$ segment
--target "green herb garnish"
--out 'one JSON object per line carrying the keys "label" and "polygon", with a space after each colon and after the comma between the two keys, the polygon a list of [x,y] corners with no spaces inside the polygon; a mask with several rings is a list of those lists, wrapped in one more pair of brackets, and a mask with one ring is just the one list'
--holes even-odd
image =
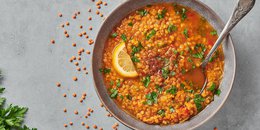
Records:
{"label": "green herb garnish", "polygon": [[171,105],[169,108],[171,113],[175,112],[175,110]]}
{"label": "green herb garnish", "polygon": [[108,74],[112,71],[111,70],[110,68],[101,68],[100,67],[99,72],[106,74]]}
{"label": "green herb garnish", "polygon": [[137,11],[138,14],[142,16],[142,17],[147,15],[148,13],[148,11],[144,9],[141,9]]}
{"label": "green herb garnish", "polygon": [[132,28],[133,24],[131,21],[129,24],[128,22],[128,26],[131,26]]}
{"label": "green herb garnish", "polygon": [[113,99],[117,98],[118,94],[118,90],[116,89],[110,89],[111,94],[110,95],[111,98]]}
{"label": "green herb garnish", "polygon": [[212,91],[213,92],[216,88],[216,84],[215,83],[211,83],[213,84],[206,90]]}
{"label": "green herb garnish", "polygon": [[111,35],[113,38],[116,38],[118,35],[116,32]]}
{"label": "green herb garnish", "polygon": [[216,30],[212,30],[210,33],[210,35],[215,36],[217,35],[217,31]]}
{"label": "green herb garnish", "polygon": [[189,38],[188,29],[186,27],[183,32],[183,33],[185,37],[185,38]]}
{"label": "green herb garnish", "polygon": [[218,88],[215,92],[215,95],[220,96],[221,92],[220,88],[219,90]]}
{"label": "green herb garnish", "polygon": [[158,111],[157,114],[161,116],[165,116],[165,110],[162,109]]}
{"label": "green herb garnish", "polygon": [[157,85],[156,86],[155,85],[156,89],[160,95],[162,93],[163,89],[161,86]]}
{"label": "green herb garnish", "polygon": [[116,87],[120,87],[121,85],[120,79],[117,79],[116,82]]}
{"label": "green herb garnish", "polygon": [[138,42],[138,46],[134,46],[133,44],[132,49],[131,55],[133,56],[137,53],[140,52],[143,47],[141,43],[142,42]]}
{"label": "green herb garnish", "polygon": [[201,95],[197,94],[196,94],[194,98],[194,102],[198,111],[201,111],[202,109],[202,104],[204,101],[205,100]]}
{"label": "green herb garnish", "polygon": [[157,19],[159,19],[159,20],[164,18],[167,11],[167,9],[164,9],[160,12],[162,13],[157,14]]}
{"label": "green herb garnish", "polygon": [[148,105],[154,105],[152,104],[157,103],[157,99],[158,95],[156,92],[150,92],[152,93],[148,93],[146,96],[147,101],[144,103]]}
{"label": "green herb garnish", "polygon": [[168,76],[170,72],[168,68],[169,67],[165,67],[163,68],[162,69],[162,74],[163,78],[166,78],[164,79],[168,78]]}
{"label": "green herb garnish", "polygon": [[132,100],[132,96],[128,94],[127,93],[126,97],[128,100]]}
{"label": "green herb garnish", "polygon": [[169,33],[170,33],[177,30],[177,27],[174,25],[170,24],[167,29]]}
{"label": "green herb garnish", "polygon": [[122,34],[121,37],[124,42],[127,42],[127,38],[125,34]]}
{"label": "green herb garnish", "polygon": [[136,56],[132,56],[131,59],[133,62],[140,62],[140,61]]}
{"label": "green herb garnish", "polygon": [[148,40],[152,38],[156,33],[156,32],[153,28],[147,36],[146,35],[146,40]]}
{"label": "green herb garnish", "polygon": [[166,93],[174,94],[173,95],[177,93],[177,88],[174,86],[173,85],[170,89],[166,90]]}
{"label": "green herb garnish", "polygon": [[147,87],[149,86],[150,82],[150,76],[146,76],[143,81],[144,86]]}

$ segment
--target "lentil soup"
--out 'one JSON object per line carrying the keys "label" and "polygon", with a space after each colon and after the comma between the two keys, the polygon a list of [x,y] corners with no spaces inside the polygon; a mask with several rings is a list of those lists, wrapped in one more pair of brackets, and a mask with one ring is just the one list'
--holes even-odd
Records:
{"label": "lentil soup", "polygon": [[[200,95],[200,90],[198,86],[190,81],[185,80],[184,75],[186,72],[200,65],[207,54],[218,37],[217,33],[213,27],[205,19],[192,9],[180,5],[174,4],[161,4],[149,5],[133,12],[123,19],[117,27],[115,27],[107,41],[103,54],[103,67],[99,69],[103,75],[105,83],[111,98],[125,111],[140,120],[148,124],[156,124],[163,125],[180,123],[185,121],[196,115],[206,107],[210,102],[214,100],[214,94],[220,95],[218,87],[222,78],[224,66],[224,55],[221,46],[211,59],[207,66],[205,71],[208,82],[205,90]],[[118,69],[114,67],[113,60],[114,54],[118,49],[119,44],[124,45],[122,50],[129,56],[133,65],[137,75],[130,78],[118,73]],[[198,75],[194,74],[195,78]]]}

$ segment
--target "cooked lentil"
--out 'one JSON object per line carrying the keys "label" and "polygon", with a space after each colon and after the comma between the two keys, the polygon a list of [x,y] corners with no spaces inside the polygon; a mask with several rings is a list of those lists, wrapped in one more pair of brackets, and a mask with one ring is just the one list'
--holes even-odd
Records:
{"label": "cooked lentil", "polygon": [[[211,32],[215,30],[208,22],[208,21],[192,9],[175,4],[157,4],[142,8],[132,13],[121,21],[121,22],[111,33],[111,37],[108,38],[103,56],[103,68],[111,69],[110,73],[103,73],[106,86],[110,95],[121,108],[140,120],[149,124],[159,124],[163,125],[183,122],[198,114],[202,110],[214,99],[214,94],[218,89],[222,77],[224,66],[224,55],[221,46],[217,51],[206,68],[206,74],[208,81],[205,91],[200,95],[199,93],[200,89],[196,89],[193,83],[184,79],[183,76],[186,72],[200,65],[205,55],[207,54],[218,37],[216,34]],[[128,53],[131,57],[139,76],[138,78],[125,78],[119,75],[112,66],[112,57],[113,49],[124,40]]]}

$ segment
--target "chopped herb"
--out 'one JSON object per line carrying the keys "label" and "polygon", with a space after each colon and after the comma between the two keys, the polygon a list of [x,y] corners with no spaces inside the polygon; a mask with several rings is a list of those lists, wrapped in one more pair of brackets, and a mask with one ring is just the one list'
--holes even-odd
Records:
{"label": "chopped herb", "polygon": [[203,103],[205,99],[200,95],[198,94],[196,94],[194,98],[194,102],[198,111],[201,111],[202,109],[202,101]]}
{"label": "chopped herb", "polygon": [[202,59],[204,58],[204,54],[206,50],[206,48],[204,44],[197,44],[196,43],[195,48],[197,51],[197,53],[193,54],[192,53],[192,57]]}
{"label": "chopped herb", "polygon": [[133,24],[131,21],[129,24],[128,22],[128,26],[131,26],[132,28]]}
{"label": "chopped herb", "polygon": [[112,79],[110,82],[110,86],[113,86],[114,85],[114,81]]}
{"label": "chopped herb", "polygon": [[175,112],[175,110],[171,105],[169,108],[171,113]]}
{"label": "chopped herb", "polygon": [[148,105],[154,105],[152,104],[157,103],[157,99],[158,95],[156,92],[150,92],[152,93],[148,93],[146,96],[147,101],[144,103]]}
{"label": "chopped herb", "polygon": [[218,88],[215,92],[215,95],[220,96],[221,92],[220,88],[219,90]]}
{"label": "chopped herb", "polygon": [[176,50],[173,51],[175,55],[176,54],[179,52]]}
{"label": "chopped herb", "polygon": [[183,88],[186,86],[182,83],[180,83],[180,86]]}
{"label": "chopped herb", "polygon": [[177,30],[177,27],[174,25],[170,24],[167,29],[169,33],[170,33]]}
{"label": "chopped herb", "polygon": [[152,38],[156,33],[156,32],[153,28],[147,36],[146,35],[146,40],[148,40]]}
{"label": "chopped herb", "polygon": [[147,87],[149,86],[150,82],[150,76],[146,76],[143,81],[144,86]]}
{"label": "chopped herb", "polygon": [[197,53],[192,55],[195,59],[196,58],[202,59],[204,57],[204,53],[202,52]]}
{"label": "chopped herb", "polygon": [[189,38],[188,29],[186,27],[183,32],[183,33],[185,37],[185,38]]}
{"label": "chopped herb", "polygon": [[213,62],[219,55],[219,52],[217,50],[214,55],[209,59],[209,62]]}
{"label": "chopped herb", "polygon": [[185,90],[185,92],[194,93],[194,90]]}
{"label": "chopped herb", "polygon": [[120,99],[123,100],[124,98],[124,96],[122,95],[120,95]]}
{"label": "chopped herb", "polygon": [[188,11],[184,8],[182,8],[182,12],[181,15],[183,22],[187,17],[186,12]]}
{"label": "chopped herb", "polygon": [[138,42],[138,46],[134,46],[133,44],[132,49],[131,55],[133,56],[137,53],[140,52],[143,47],[141,43],[142,42]]}
{"label": "chopped herb", "polygon": [[165,116],[165,110],[162,109],[158,111],[157,114],[161,116]]}
{"label": "chopped herb", "polygon": [[159,20],[164,18],[167,11],[167,9],[164,9],[160,12],[162,13],[157,14],[157,19],[159,19]]}
{"label": "chopped herb", "polygon": [[113,38],[116,38],[118,35],[116,32],[111,35]]}
{"label": "chopped herb", "polygon": [[147,15],[148,13],[148,11],[144,9],[141,9],[137,11],[138,14],[142,16],[142,17]]}
{"label": "chopped herb", "polygon": [[113,89],[110,90],[111,94],[110,97],[114,99],[118,96],[118,90],[114,89]]}
{"label": "chopped herb", "polygon": [[171,76],[175,76],[176,74],[173,70],[170,74]]}
{"label": "chopped herb", "polygon": [[162,69],[162,74],[163,78],[166,78],[164,79],[168,78],[168,76],[170,72],[168,68],[169,67],[165,67],[163,68]]}
{"label": "chopped herb", "polygon": [[159,93],[160,95],[162,93],[163,89],[161,86],[157,85],[156,84],[156,89]]}
{"label": "chopped herb", "polygon": [[213,84],[209,87],[211,88],[206,89],[213,92],[216,88],[216,84],[215,83],[211,83]]}
{"label": "chopped herb", "polygon": [[136,56],[132,56],[131,59],[133,62],[140,62],[140,61]]}
{"label": "chopped herb", "polygon": [[190,101],[191,98],[189,96],[187,97],[186,98],[186,102]]}
{"label": "chopped herb", "polygon": [[121,85],[120,79],[117,79],[116,82],[116,87],[120,87]]}
{"label": "chopped herb", "polygon": [[188,56],[188,60],[187,58],[188,62],[193,63],[192,59],[189,57]]}
{"label": "chopped herb", "polygon": [[175,93],[176,95],[177,89],[175,86],[172,86],[170,89],[166,90],[166,93],[169,93],[174,95]]}
{"label": "chopped herb", "polygon": [[183,68],[182,67],[181,73],[184,74],[186,73],[186,70]]}
{"label": "chopped herb", "polygon": [[132,100],[132,96],[128,94],[127,93],[126,97],[128,100]]}
{"label": "chopped herb", "polygon": [[127,38],[125,34],[122,34],[121,37],[124,42],[128,41],[127,40]]}
{"label": "chopped herb", "polygon": [[214,36],[217,35],[217,31],[216,30],[212,30],[210,33],[210,35]]}
{"label": "chopped herb", "polygon": [[109,68],[101,68],[100,67],[99,72],[106,74],[110,73],[111,71],[111,69]]}

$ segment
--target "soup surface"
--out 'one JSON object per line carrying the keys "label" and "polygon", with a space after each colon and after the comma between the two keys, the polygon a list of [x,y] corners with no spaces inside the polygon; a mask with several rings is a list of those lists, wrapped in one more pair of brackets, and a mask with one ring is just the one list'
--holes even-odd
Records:
{"label": "soup surface", "polygon": [[[107,41],[103,55],[103,67],[99,69],[104,76],[104,80],[109,94],[122,109],[136,118],[148,124],[158,124],[163,125],[170,124],[174,124],[186,121],[197,114],[207,106],[214,98],[214,94],[220,95],[218,87],[222,78],[224,63],[224,56],[221,46],[211,59],[207,66],[205,71],[208,82],[205,90],[200,94],[201,87],[192,82],[185,79],[184,74],[200,65],[207,54],[218,37],[217,33],[212,26],[208,23],[206,19],[190,8],[174,4],[163,4],[149,5],[133,12],[123,19],[117,27],[115,27]],[[193,76],[199,76],[195,72]]]}

